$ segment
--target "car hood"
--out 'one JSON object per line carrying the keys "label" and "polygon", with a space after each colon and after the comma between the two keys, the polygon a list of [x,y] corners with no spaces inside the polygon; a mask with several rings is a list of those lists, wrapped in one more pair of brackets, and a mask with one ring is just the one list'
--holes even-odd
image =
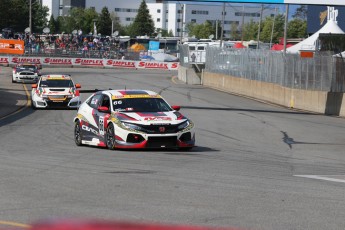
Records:
{"label": "car hood", "polygon": [[121,121],[124,121],[137,124],[178,124],[188,119],[179,112],[175,111],[169,111],[167,112],[119,112],[115,113],[115,117]]}
{"label": "car hood", "polygon": [[70,95],[74,94],[76,90],[74,90],[76,89],[72,87],[70,88],[50,88],[44,87],[46,88],[39,88],[40,91],[42,95],[48,95],[46,96],[55,95]]}

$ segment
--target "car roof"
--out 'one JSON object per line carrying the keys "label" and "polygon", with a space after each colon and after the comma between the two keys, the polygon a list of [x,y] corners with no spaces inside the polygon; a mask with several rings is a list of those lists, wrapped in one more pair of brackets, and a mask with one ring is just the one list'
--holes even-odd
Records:
{"label": "car roof", "polygon": [[149,90],[137,89],[121,89],[117,90],[107,90],[102,92],[109,95],[113,98],[111,99],[126,98],[160,98],[161,96],[157,93]]}
{"label": "car roof", "polygon": [[43,75],[41,76],[41,80],[72,80],[71,76],[69,75],[56,74],[53,74],[49,75]]}

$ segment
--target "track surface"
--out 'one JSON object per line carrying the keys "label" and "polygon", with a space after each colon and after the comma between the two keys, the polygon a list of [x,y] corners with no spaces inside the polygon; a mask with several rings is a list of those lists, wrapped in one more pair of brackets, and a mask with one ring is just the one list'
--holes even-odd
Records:
{"label": "track surface", "polygon": [[[44,68],[42,73],[67,73],[72,75],[76,83],[81,83],[82,89],[133,88],[149,89],[158,92],[171,104],[182,105],[181,111],[196,123],[197,147],[189,152],[161,151],[114,151],[91,147],[77,147],[73,140],[73,118],[77,112],[73,110],[32,110],[28,108],[8,118],[0,120],[0,221],[7,221],[29,224],[38,219],[53,218],[98,218],[118,220],[218,226],[227,226],[256,229],[345,229],[345,134],[345,119],[288,110],[196,85],[186,85],[173,78],[177,72],[92,69],[52,69]],[[306,178],[313,176],[324,176],[338,181],[321,180]],[[83,101],[90,94],[84,94]]]}

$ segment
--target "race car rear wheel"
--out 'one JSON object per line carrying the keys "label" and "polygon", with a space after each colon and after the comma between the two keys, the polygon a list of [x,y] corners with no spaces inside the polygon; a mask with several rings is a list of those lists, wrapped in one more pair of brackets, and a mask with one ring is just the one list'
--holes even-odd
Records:
{"label": "race car rear wheel", "polygon": [[82,131],[80,125],[80,121],[76,121],[75,124],[74,132],[74,136],[75,142],[77,146],[81,146],[82,144]]}
{"label": "race car rear wheel", "polygon": [[106,132],[105,141],[106,139],[106,144],[107,148],[111,150],[115,149],[115,132],[114,125],[111,123],[110,123],[107,128]]}

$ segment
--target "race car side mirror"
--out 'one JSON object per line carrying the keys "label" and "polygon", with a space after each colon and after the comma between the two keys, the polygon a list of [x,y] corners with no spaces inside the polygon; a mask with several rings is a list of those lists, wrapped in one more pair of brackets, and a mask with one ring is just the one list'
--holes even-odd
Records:
{"label": "race car side mirror", "polygon": [[99,112],[106,113],[110,113],[110,111],[108,107],[104,106],[99,106],[98,109]]}
{"label": "race car side mirror", "polygon": [[81,88],[81,85],[80,84],[76,84],[75,87],[77,88]]}
{"label": "race car side mirror", "polygon": [[174,105],[170,107],[176,111],[179,111],[181,107],[176,105]]}
{"label": "race car side mirror", "polygon": [[37,88],[37,84],[32,84],[31,87],[34,88],[32,89]]}

